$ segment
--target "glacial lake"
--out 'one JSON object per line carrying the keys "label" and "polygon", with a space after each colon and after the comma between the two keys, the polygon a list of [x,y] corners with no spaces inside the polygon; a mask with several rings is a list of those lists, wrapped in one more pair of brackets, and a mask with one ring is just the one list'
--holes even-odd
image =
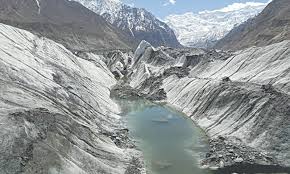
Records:
{"label": "glacial lake", "polygon": [[124,118],[130,131],[130,135],[134,140],[139,149],[143,152],[146,165],[147,174],[203,174],[208,173],[198,167],[198,160],[200,155],[208,151],[207,138],[203,131],[199,128],[187,117],[183,114],[168,107],[155,104],[143,100],[135,101],[123,101],[119,101],[123,111]]}

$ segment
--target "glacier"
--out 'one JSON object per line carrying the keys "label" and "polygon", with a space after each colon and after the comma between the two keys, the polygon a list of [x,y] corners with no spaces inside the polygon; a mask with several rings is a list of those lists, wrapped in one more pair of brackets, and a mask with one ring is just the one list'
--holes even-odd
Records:
{"label": "glacier", "polygon": [[[290,131],[289,127],[290,99],[290,83],[289,40],[262,47],[252,47],[234,52],[227,52],[219,50],[210,50],[195,48],[185,48],[155,47],[146,41],[142,41],[134,53],[118,50],[114,50],[107,53],[97,54],[93,52],[77,52],[73,53],[60,44],[48,39],[8,25],[0,24],[0,148],[0,172],[5,173],[76,173],[84,174],[97,173],[108,173],[121,174],[136,171],[140,173],[146,173],[144,166],[134,164],[137,158],[142,164],[142,155],[127,135],[129,131],[121,120],[121,110],[119,106],[111,97],[113,93],[123,93],[123,98],[127,95],[139,98],[143,98],[171,106],[183,112],[197,124],[207,133],[212,152],[207,154],[208,158],[199,160],[201,168],[215,168],[234,165],[243,162],[265,165],[289,166],[290,152]],[[215,147],[224,147],[219,152]]]}
{"label": "glacier", "polygon": [[[235,52],[209,51],[202,49],[175,49],[162,47],[156,48],[148,46],[148,43],[142,42],[136,52],[137,57],[133,57],[136,65],[133,69],[129,77],[129,83],[132,88],[139,90],[140,95],[148,99],[166,103],[178,109],[184,113],[200,126],[213,140],[210,142],[224,141],[226,147],[240,147],[242,152],[235,153],[239,158],[234,156],[235,160],[231,161],[226,154],[231,153],[225,147],[225,152],[215,152],[218,154],[209,154],[213,158],[218,157],[221,161],[217,160],[217,163],[206,165],[215,166],[224,165],[228,166],[241,161],[263,165],[273,165],[289,166],[290,152],[289,108],[290,104],[289,90],[290,66],[288,58],[290,54],[289,50],[290,42],[289,40],[263,47],[253,47],[243,50]],[[248,153],[246,149],[252,149]]]}
{"label": "glacier", "polygon": [[265,8],[268,3],[248,2],[246,3],[235,3],[226,7],[220,9],[214,10],[208,11],[210,10],[202,11],[197,13],[189,12],[182,14],[173,14],[165,17],[164,22],[168,24],[174,31],[179,41],[182,45],[190,47],[207,48],[213,47],[217,40],[221,39],[228,33],[236,26],[254,17],[258,14]]}
{"label": "glacier", "polygon": [[115,137],[126,130],[120,119],[120,108],[110,97],[110,88],[117,83],[115,78],[102,60],[102,56],[95,55],[91,53],[86,55],[85,59],[77,56],[58,43],[23,30],[2,24],[0,24],[0,137],[0,162],[0,173],[6,174],[17,173],[60,173],[67,174],[76,173],[80,174],[97,173],[110,173],[119,174],[127,172],[132,166],[131,160],[141,154],[129,144],[117,144]]}

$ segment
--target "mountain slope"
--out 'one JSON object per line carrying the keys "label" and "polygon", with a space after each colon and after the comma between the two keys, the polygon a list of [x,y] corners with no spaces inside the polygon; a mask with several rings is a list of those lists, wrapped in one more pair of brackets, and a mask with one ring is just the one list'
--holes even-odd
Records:
{"label": "mountain slope", "polygon": [[179,15],[171,15],[166,17],[165,21],[175,32],[180,43],[186,46],[193,47],[199,47],[201,48],[212,47],[216,42],[218,40],[225,36],[233,27],[245,21],[250,18],[255,16],[259,13],[265,8],[266,4],[264,3],[259,3],[249,2],[247,3],[235,3],[224,8],[216,10],[210,11],[203,11],[195,14],[191,12]]}
{"label": "mountain slope", "polygon": [[117,29],[108,23],[100,16],[92,12],[78,3],[65,0],[0,0],[0,22],[11,25],[31,31],[36,34],[44,36],[54,40],[64,45],[71,50],[88,50],[104,48],[129,48],[135,43],[131,38],[131,37]]}
{"label": "mountain slope", "polygon": [[249,20],[243,24],[235,28],[227,35],[217,43],[215,47],[221,49],[226,49],[236,50],[252,46],[262,46],[267,45],[285,40],[290,39],[290,4],[289,0],[273,0],[258,16],[251,20]]}
{"label": "mountain slope", "polygon": [[131,7],[124,4],[117,0],[73,0],[82,4],[89,9],[90,9],[98,14],[102,15],[107,21],[126,32],[135,38],[140,41],[145,40],[149,42],[155,46],[161,46],[161,45],[173,47],[179,47],[180,45],[176,38],[176,37],[172,29],[166,24],[157,19],[154,15],[144,9],[136,8]]}

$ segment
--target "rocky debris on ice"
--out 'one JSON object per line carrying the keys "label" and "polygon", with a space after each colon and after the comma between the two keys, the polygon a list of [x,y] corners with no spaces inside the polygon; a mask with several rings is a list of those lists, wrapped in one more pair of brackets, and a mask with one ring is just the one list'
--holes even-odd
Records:
{"label": "rocky debris on ice", "polygon": [[136,51],[133,59],[134,63],[128,77],[130,80],[130,84],[134,89],[141,85],[141,83],[152,76],[155,77],[160,75],[167,69],[174,67],[181,67],[185,68],[194,66],[194,65],[199,63],[201,60],[205,62],[211,62],[215,60],[227,59],[233,54],[229,52],[218,51],[214,50],[209,50],[190,48],[181,48],[175,49],[167,47],[163,47],[155,48],[151,46],[148,42],[144,41],[140,43],[140,44]]}
{"label": "rocky debris on ice", "polygon": [[114,74],[117,79],[120,79],[127,75],[130,72],[128,71],[133,65],[133,53],[129,51],[125,52],[123,52],[119,50],[114,50],[116,51],[112,51],[105,53],[103,53],[103,60],[112,73]]}
{"label": "rocky debris on ice", "polygon": [[[236,52],[210,51],[201,49],[197,50],[195,49],[181,53],[182,49],[158,48],[149,52],[145,51],[138,57],[141,57],[129,77],[129,82],[132,87],[139,90],[139,92],[149,96],[158,90],[162,90],[161,96],[152,98],[152,100],[161,98],[186,114],[205,130],[212,139],[218,136],[229,137],[234,137],[241,140],[244,145],[249,149],[254,149],[258,153],[265,152],[270,158],[277,159],[277,163],[282,166],[289,166],[290,148],[289,112],[290,100],[289,93],[290,89],[289,84],[290,75],[289,71],[290,65],[288,57],[290,53],[289,49],[290,41],[286,41],[264,47],[254,47]],[[172,70],[177,67],[182,67],[179,69],[174,69],[178,72],[182,72],[183,68],[187,68],[186,73],[179,77],[176,72],[163,75],[168,70]],[[246,154],[242,157],[237,156],[231,161],[249,161]],[[220,165],[228,165],[223,160]],[[143,70],[145,66],[147,71]]]}
{"label": "rocky debris on ice", "polygon": [[132,157],[131,161],[130,162],[129,167],[126,169],[125,174],[145,174],[144,165],[140,159],[135,157]]}
{"label": "rocky debris on ice", "polygon": [[135,51],[134,55],[135,61],[136,62],[138,62],[139,58],[144,54],[145,50],[149,47],[153,48],[151,45],[151,44],[144,40],[142,40]]}
{"label": "rocky debris on ice", "polygon": [[269,165],[275,165],[277,164],[276,160],[260,152],[253,148],[251,148],[241,142],[241,140],[234,139],[221,137],[217,137],[219,138],[210,139],[209,143],[210,147],[210,151],[206,154],[206,158],[201,161],[202,168],[211,167],[215,166],[219,168],[221,168],[229,166],[237,165],[240,163],[252,164]]}
{"label": "rocky debris on ice", "polygon": [[129,137],[129,130],[126,128],[122,129],[115,130],[114,132],[105,132],[101,133],[111,138],[112,140],[118,147],[123,148],[133,148],[137,147],[135,145]]}
{"label": "rocky debris on ice", "polygon": [[[83,174],[104,173],[123,174],[131,169],[131,159],[137,158],[141,159],[141,153],[133,148],[125,131],[116,131],[124,128],[119,116],[120,108],[110,97],[110,88],[117,83],[113,75],[99,56],[88,53],[86,59],[78,57],[61,45],[43,37],[39,37],[29,32],[6,25],[0,23],[0,116],[0,173],[6,174],[23,173],[31,174],[40,173],[78,173]],[[144,163],[140,159],[140,164]]]}
{"label": "rocky debris on ice", "polygon": [[152,76],[148,78],[140,84],[141,85],[137,87],[140,93],[148,99],[154,101],[159,101],[164,100],[167,98],[165,90],[161,87],[163,82],[162,81],[168,77],[174,75],[180,78],[187,77],[185,76],[189,75],[189,70],[191,69],[180,67],[172,67],[167,69],[160,75],[156,76]]}
{"label": "rocky debris on ice", "polygon": [[118,83],[118,84],[114,86],[111,90],[111,96],[112,98],[125,99],[132,100],[136,100],[144,96],[138,91],[140,90],[135,89],[130,86],[126,84]]}

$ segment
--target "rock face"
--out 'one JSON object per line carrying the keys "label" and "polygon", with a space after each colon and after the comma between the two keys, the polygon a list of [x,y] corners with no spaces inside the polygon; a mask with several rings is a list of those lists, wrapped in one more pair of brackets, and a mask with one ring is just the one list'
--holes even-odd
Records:
{"label": "rock face", "polygon": [[251,19],[246,22],[235,28],[227,35],[217,43],[215,47],[219,49],[232,50],[237,50],[245,48],[252,46],[264,46],[275,43],[290,39],[290,34],[289,30],[290,24],[290,4],[288,0],[273,0],[256,18]]}
{"label": "rock face", "polygon": [[[166,96],[163,100],[178,108],[185,113],[204,129],[211,137],[216,137],[221,136],[227,138],[233,137],[238,142],[255,149],[268,155],[275,158],[280,165],[290,165],[290,131],[289,126],[290,90],[289,81],[290,75],[289,70],[290,66],[288,58],[290,54],[289,50],[290,42],[285,41],[264,47],[251,48],[241,51],[233,53],[220,52],[201,50],[194,50],[188,51],[164,48],[155,49],[151,47],[147,47],[141,56],[135,57],[135,61],[139,62],[131,77],[131,86],[141,90],[142,93],[147,94],[149,89],[157,91],[162,89]],[[234,159],[240,163],[240,158],[252,160],[253,164],[262,162],[253,155],[252,157],[236,156]],[[184,72],[181,76],[176,71],[183,72],[184,68],[189,68],[189,73]],[[274,161],[266,156],[263,156],[264,161]],[[145,82],[151,79],[156,79],[153,81],[158,83]],[[168,76],[163,74],[167,71],[171,72]],[[224,166],[229,161],[223,161]],[[180,70],[176,69],[178,67],[182,68]],[[155,86],[150,88],[153,83]],[[259,153],[254,153],[260,156]]]}
{"label": "rock face", "polygon": [[65,0],[0,0],[1,7],[0,8],[0,22],[28,30],[38,35],[44,36],[64,45],[67,48],[71,50],[91,50],[119,48],[128,49],[132,47],[136,43],[133,38],[106,22],[102,17],[89,10],[78,3]]}
{"label": "rock face", "polygon": [[139,169],[130,164],[140,164],[136,162],[135,152],[127,142],[126,131],[122,131],[122,125],[119,120],[119,107],[110,98],[110,87],[117,82],[100,57],[93,54],[87,54],[86,60],[74,55],[63,46],[45,38],[37,36],[29,32],[6,25],[0,23],[0,141],[0,174],[24,173],[31,174],[37,173],[90,174],[117,174],[129,173],[133,170],[139,173]]}
{"label": "rock face", "polygon": [[214,10],[210,11],[202,11],[198,13],[193,13],[191,12],[179,15],[171,15],[165,18],[165,22],[174,30],[180,43],[185,46],[191,47],[202,48],[209,48],[213,47],[218,40],[222,38],[236,26],[244,22],[250,18],[254,17],[262,11],[268,3],[246,2],[248,3],[235,3],[221,9]]}
{"label": "rock face", "polygon": [[175,35],[172,29],[165,23],[159,20],[152,14],[144,9],[136,8],[131,7],[124,4],[117,0],[73,0],[82,4],[89,9],[90,9],[98,14],[102,15],[106,20],[115,26],[126,32],[135,38],[139,41],[145,40],[149,42],[155,46],[162,46],[179,47],[181,46],[177,40]]}

